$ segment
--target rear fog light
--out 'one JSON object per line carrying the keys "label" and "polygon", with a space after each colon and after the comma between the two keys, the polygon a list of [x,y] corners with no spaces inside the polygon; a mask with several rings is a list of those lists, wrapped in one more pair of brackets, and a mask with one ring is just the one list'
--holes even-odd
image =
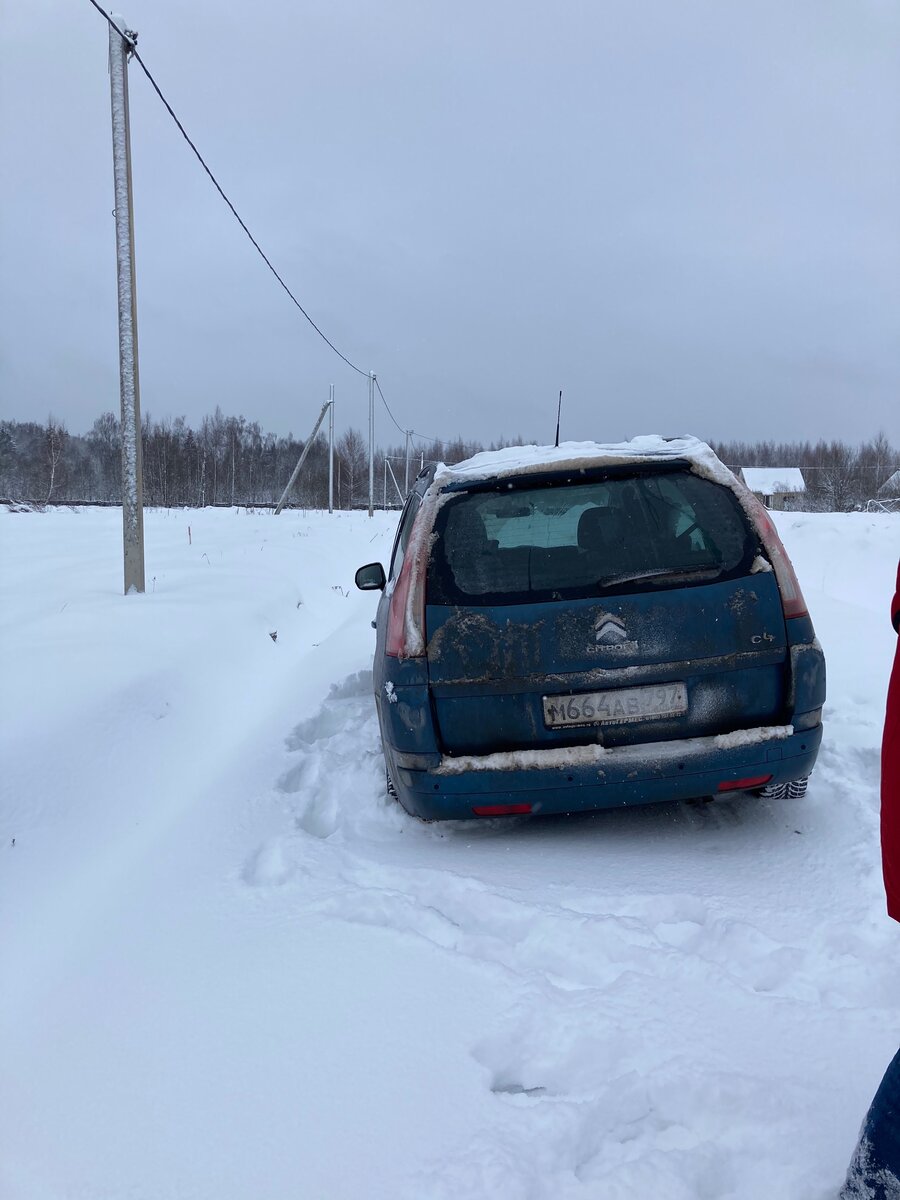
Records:
{"label": "rear fog light", "polygon": [[530,814],[532,810],[532,804],[512,804],[510,805],[495,805],[479,806],[473,807],[473,813],[478,816],[484,816],[521,815]]}
{"label": "rear fog light", "polygon": [[761,787],[767,784],[773,778],[772,773],[763,775],[748,777],[740,779],[723,781],[718,784],[718,792],[722,792],[751,789]]}

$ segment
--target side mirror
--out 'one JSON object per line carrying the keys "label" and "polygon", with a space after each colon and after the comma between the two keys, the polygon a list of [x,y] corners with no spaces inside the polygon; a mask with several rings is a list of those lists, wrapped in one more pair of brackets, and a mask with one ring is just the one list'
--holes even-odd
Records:
{"label": "side mirror", "polygon": [[386,584],[386,578],[383,566],[379,561],[362,566],[356,571],[355,578],[356,587],[362,590],[383,590]]}

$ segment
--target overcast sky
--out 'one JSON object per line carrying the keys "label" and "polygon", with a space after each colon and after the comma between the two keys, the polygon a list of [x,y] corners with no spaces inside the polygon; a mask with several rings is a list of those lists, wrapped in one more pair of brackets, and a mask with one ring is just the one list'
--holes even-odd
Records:
{"label": "overcast sky", "polygon": [[[557,389],[564,388],[562,437],[608,440],[645,432],[690,433],[716,438],[868,437],[881,429],[900,444],[900,7],[892,0],[674,0],[532,3],[528,0],[271,0],[263,6],[206,0],[129,0],[125,13],[147,64],[236,206],[310,314],[349,358],[377,372],[399,423],[432,436],[553,438]],[[78,433],[119,404],[106,24],[86,0],[31,0],[1,6],[0,416],[42,420],[51,412]],[[217,405],[277,432],[305,435],[334,381],[339,427],[366,423],[366,386],[317,337],[277,285],[211,186],[136,64],[130,68],[142,408],[156,417],[184,415],[194,423]],[[392,435],[381,409],[378,441]]]}

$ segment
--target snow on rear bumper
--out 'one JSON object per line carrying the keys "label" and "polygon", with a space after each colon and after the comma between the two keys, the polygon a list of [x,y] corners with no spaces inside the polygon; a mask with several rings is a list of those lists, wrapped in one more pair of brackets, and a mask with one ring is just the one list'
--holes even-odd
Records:
{"label": "snow on rear bumper", "polygon": [[426,819],[459,819],[472,817],[474,807],[529,803],[533,814],[564,813],[715,795],[724,782],[771,774],[771,784],[785,783],[811,774],[823,733],[820,725],[797,733],[789,726],[768,727],[729,734],[609,749],[598,746],[515,752],[477,757],[444,757],[433,770],[415,771],[397,767],[391,772],[402,803],[410,812]]}

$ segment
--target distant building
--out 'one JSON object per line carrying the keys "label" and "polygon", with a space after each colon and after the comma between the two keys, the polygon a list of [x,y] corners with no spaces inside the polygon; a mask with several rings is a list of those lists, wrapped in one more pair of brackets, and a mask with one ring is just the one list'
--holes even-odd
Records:
{"label": "distant building", "polygon": [[744,483],[763,503],[767,508],[779,510],[802,508],[806,491],[806,486],[801,470],[796,467],[771,468],[767,467],[746,467],[740,469],[739,473]]}

